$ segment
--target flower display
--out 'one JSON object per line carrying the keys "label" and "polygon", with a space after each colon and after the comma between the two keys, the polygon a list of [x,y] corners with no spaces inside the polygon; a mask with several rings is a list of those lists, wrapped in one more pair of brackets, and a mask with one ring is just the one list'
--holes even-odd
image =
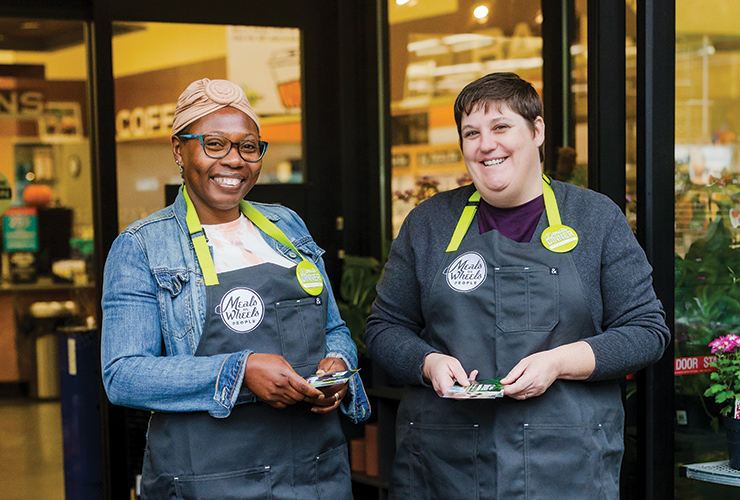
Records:
{"label": "flower display", "polygon": [[736,398],[740,397],[740,335],[730,334],[725,336],[721,336],[709,343],[712,354],[716,354],[716,360],[709,364],[718,370],[709,374],[713,383],[705,391],[704,396],[713,396],[718,404],[727,403],[722,409],[721,414],[727,416],[732,416],[731,412],[735,404]]}

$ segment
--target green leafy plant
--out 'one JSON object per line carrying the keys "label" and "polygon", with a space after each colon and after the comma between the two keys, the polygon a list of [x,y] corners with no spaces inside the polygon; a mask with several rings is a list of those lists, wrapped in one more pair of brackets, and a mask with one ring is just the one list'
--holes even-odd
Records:
{"label": "green leafy plant", "polygon": [[[674,279],[676,327],[675,338],[676,357],[705,355],[709,343],[719,335],[740,334],[740,250],[734,245],[723,214],[728,213],[730,208],[721,205],[714,218],[708,225],[706,237],[695,241],[683,258],[675,254]],[[702,395],[709,382],[709,374],[696,374],[676,377],[676,392],[681,394]]]}
{"label": "green leafy plant", "polygon": [[376,296],[375,288],[382,275],[383,265],[379,260],[373,257],[368,257],[345,255],[344,264],[339,292],[338,308],[351,333],[353,339],[357,346],[358,356],[363,357],[368,357],[367,347],[363,340],[367,320],[372,303]]}
{"label": "green leafy plant", "polygon": [[726,416],[731,412],[736,398],[740,397],[740,336],[732,334],[726,336],[722,336],[709,343],[712,353],[716,355],[716,360],[709,364],[718,370],[709,374],[713,383],[706,389],[704,395],[708,397],[714,397],[716,402],[721,404],[726,403],[719,413]]}

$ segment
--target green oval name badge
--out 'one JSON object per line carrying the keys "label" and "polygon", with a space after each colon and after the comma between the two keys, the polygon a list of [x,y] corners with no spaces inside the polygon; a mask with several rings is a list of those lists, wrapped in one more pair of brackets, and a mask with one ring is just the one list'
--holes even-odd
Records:
{"label": "green oval name badge", "polygon": [[323,291],[323,280],[319,270],[314,264],[306,260],[302,260],[296,267],[296,273],[299,284],[309,295],[317,296]]}
{"label": "green oval name badge", "polygon": [[541,240],[545,248],[553,252],[560,253],[564,253],[573,249],[578,244],[578,236],[572,228],[564,225],[555,225],[547,228],[542,232]]}

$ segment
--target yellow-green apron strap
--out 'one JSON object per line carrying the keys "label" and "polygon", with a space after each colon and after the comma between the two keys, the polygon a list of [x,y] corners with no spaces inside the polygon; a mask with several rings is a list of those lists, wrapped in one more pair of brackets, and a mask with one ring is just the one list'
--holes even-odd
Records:
{"label": "yellow-green apron strap", "polygon": [[[558,207],[553,190],[550,184],[550,180],[544,173],[542,177],[544,203],[549,225],[543,234],[542,240],[545,247],[552,251],[560,253],[569,251],[576,246],[578,239],[577,235],[573,229],[562,225]],[[446,252],[453,252],[457,250],[475,215],[480,201],[480,194],[477,190],[471,196],[460,217]]]}
{"label": "yellow-green apron strap", "polygon": [[269,236],[289,248],[299,256],[302,260],[296,267],[296,276],[300,286],[310,295],[319,296],[323,289],[323,279],[317,266],[300,253],[293,244],[277,226],[270,221],[261,213],[245,200],[240,201],[240,209],[255,225]]}
{"label": "yellow-green apron strap", "polygon": [[289,239],[285,236],[283,232],[250,204],[245,200],[240,201],[240,208],[242,212],[246,216],[260,229],[273,238],[292,250],[304,260],[307,260],[296,248]]}
{"label": "yellow-green apron strap", "polygon": [[187,192],[185,185],[182,186],[183,192],[187,207],[186,216],[186,222],[201,270],[203,274],[206,286],[211,286],[219,283],[213,261],[209,251],[205,235],[201,225],[195,208]]}
{"label": "yellow-green apron strap", "polygon": [[[260,229],[268,235],[286,246],[296,253],[303,261],[296,266],[296,273],[299,283],[304,290],[311,295],[319,295],[323,288],[323,280],[317,267],[299,252],[290,240],[286,237],[282,231],[246,201],[242,200],[239,205],[242,213],[246,216]],[[219,283],[215,268],[202,227],[191,199],[187,193],[186,188],[183,184],[183,194],[187,205],[186,222],[203,275],[206,286],[215,285]]]}
{"label": "yellow-green apron strap", "polygon": [[481,198],[480,193],[476,190],[470,197],[462,213],[446,251],[447,252],[453,252],[457,250],[475,215]]}
{"label": "yellow-green apron strap", "polygon": [[561,220],[555,197],[554,192],[550,184],[549,178],[543,174],[543,194],[546,212],[547,214],[549,226],[556,226],[561,225]]}

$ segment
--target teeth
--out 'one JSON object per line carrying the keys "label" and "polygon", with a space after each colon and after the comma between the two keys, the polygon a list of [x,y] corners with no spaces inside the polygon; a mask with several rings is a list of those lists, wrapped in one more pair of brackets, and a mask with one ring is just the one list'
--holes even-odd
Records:
{"label": "teeth", "polygon": [[235,186],[239,184],[240,183],[239,179],[231,178],[224,178],[220,177],[222,178],[216,178],[214,179],[217,183],[226,185],[231,186]]}
{"label": "teeth", "polygon": [[486,166],[490,166],[497,165],[501,163],[506,159],[504,158],[500,158],[500,159],[484,161],[483,164]]}

